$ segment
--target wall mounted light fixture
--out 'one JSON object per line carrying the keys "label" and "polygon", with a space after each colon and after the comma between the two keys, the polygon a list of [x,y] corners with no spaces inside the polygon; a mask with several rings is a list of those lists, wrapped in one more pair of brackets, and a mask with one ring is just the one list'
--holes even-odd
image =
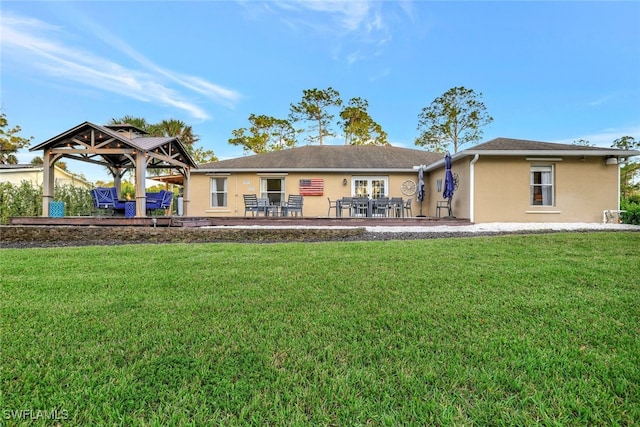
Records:
{"label": "wall mounted light fixture", "polygon": [[606,165],[616,165],[618,164],[618,160],[617,157],[608,157],[605,162]]}
{"label": "wall mounted light fixture", "polygon": [[343,180],[343,186],[347,186],[348,185],[348,181],[345,177]]}

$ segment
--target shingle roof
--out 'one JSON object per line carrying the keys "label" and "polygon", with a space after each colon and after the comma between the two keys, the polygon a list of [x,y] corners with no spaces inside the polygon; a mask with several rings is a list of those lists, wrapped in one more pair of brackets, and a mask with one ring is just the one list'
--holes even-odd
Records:
{"label": "shingle roof", "polygon": [[498,150],[503,151],[585,151],[597,151],[610,150],[614,152],[619,151],[616,149],[611,149],[599,147],[585,146],[573,144],[565,144],[516,139],[499,137],[473,147],[466,151],[494,151]]}
{"label": "shingle roof", "polygon": [[442,154],[420,150],[389,146],[377,146],[325,145],[323,146],[307,146],[299,147],[256,155],[252,155],[205,164],[199,167],[199,172],[230,170],[278,170],[287,171],[299,169],[312,170],[413,170],[413,166],[432,163],[443,158]]}
{"label": "shingle roof", "polygon": [[[31,148],[30,151],[45,150],[54,147],[61,147],[69,144],[75,145],[74,137],[80,139],[80,135],[92,129],[108,136],[121,143],[125,148],[128,147],[139,150],[149,152],[171,142],[175,147],[182,154],[185,163],[191,166],[197,167],[195,162],[182,142],[176,137],[155,137],[141,136],[142,131],[136,133],[134,138],[129,138],[127,133],[117,131],[122,130],[138,129],[130,125],[115,125],[101,126],[85,121],[85,122]],[[115,154],[103,154],[102,157],[109,162],[123,164],[131,163],[130,158],[116,152]]]}

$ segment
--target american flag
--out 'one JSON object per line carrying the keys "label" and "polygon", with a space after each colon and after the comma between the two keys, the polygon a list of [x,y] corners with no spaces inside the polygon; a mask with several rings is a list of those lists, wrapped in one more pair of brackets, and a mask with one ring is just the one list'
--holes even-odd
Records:
{"label": "american flag", "polygon": [[322,196],[324,188],[324,183],[323,179],[301,179],[299,182],[299,190],[301,195],[306,196]]}

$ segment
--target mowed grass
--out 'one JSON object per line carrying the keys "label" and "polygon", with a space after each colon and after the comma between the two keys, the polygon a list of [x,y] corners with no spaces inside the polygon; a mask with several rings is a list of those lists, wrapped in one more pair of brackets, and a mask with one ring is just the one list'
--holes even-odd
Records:
{"label": "mowed grass", "polygon": [[[412,241],[329,243],[145,245],[44,249],[0,249],[1,280],[1,416],[3,424],[54,425],[249,425],[632,425],[640,422],[640,233],[576,233]],[[59,420],[34,417],[35,410],[58,414]],[[33,411],[29,419],[12,411]]]}

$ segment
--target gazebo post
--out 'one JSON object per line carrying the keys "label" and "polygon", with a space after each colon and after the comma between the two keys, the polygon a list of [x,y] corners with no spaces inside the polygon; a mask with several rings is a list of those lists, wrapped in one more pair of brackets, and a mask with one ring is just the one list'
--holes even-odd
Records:
{"label": "gazebo post", "polygon": [[145,188],[146,180],[146,157],[142,151],[137,151],[135,157],[135,182],[136,190],[135,194],[136,202],[136,217],[146,217],[146,186]]}
{"label": "gazebo post", "polygon": [[184,168],[183,192],[183,216],[188,216],[188,209],[190,198],[190,184],[189,186],[190,178],[190,167]]}
{"label": "gazebo post", "polygon": [[43,184],[42,207],[42,217],[48,217],[50,212],[49,213],[50,202],[53,201],[55,188],[55,182],[54,167],[55,161],[52,162],[52,158],[50,150],[45,149],[43,155]]}
{"label": "gazebo post", "polygon": [[120,195],[121,193],[121,179],[122,177],[121,168],[116,168],[112,169],[112,174],[114,178],[114,186],[116,189],[117,194]]}

